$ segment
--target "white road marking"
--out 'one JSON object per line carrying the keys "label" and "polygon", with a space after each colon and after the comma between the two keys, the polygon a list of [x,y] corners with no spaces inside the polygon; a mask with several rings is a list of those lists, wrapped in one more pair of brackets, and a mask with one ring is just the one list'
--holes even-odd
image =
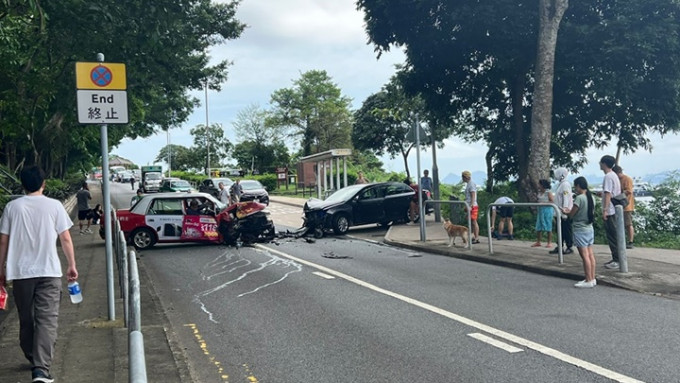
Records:
{"label": "white road marking", "polygon": [[335,279],[335,277],[321,272],[315,272],[311,273],[314,274],[323,278],[328,279]]}
{"label": "white road marking", "polygon": [[379,287],[351,276],[277,250],[269,248],[263,245],[257,244],[255,246],[314,268],[329,274],[374,291],[394,298],[440,315],[481,331],[488,333],[497,337],[573,365],[612,380],[623,383],[642,383],[644,382],[572,356],[551,348],[506,332],[426,303],[417,300]]}
{"label": "white road marking", "polygon": [[472,333],[467,335],[478,340],[506,351],[512,353],[522,352],[523,350],[521,349],[495,339],[479,333]]}

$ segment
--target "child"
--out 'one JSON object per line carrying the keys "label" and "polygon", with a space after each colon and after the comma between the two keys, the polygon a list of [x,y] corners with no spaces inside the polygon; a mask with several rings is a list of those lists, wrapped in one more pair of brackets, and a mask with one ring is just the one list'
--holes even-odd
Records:
{"label": "child", "polygon": [[99,219],[103,216],[103,212],[101,204],[96,204],[96,205],[92,210],[91,212],[92,224],[99,224]]}
{"label": "child", "polygon": [[[541,247],[542,233],[547,231],[547,242],[546,247],[551,247],[552,234],[552,230],[553,208],[548,206],[541,206],[538,210],[536,225],[537,236],[537,240],[531,247]],[[550,182],[545,179],[539,180],[539,186],[538,203],[552,203],[554,199],[553,195],[550,191]]]}

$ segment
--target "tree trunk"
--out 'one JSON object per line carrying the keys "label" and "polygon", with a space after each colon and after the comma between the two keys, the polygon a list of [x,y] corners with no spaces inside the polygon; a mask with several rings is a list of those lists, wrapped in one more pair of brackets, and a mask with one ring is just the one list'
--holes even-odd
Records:
{"label": "tree trunk", "polygon": [[485,154],[486,168],[487,176],[486,185],[485,189],[487,193],[493,193],[494,180],[493,173],[493,166],[492,162],[493,158],[493,149],[490,147],[487,151],[486,156]]}
{"label": "tree trunk", "polygon": [[402,151],[402,156],[404,161],[405,171],[408,179],[410,179],[410,173],[408,163],[408,155],[410,151],[410,149],[406,151]]}
{"label": "tree trunk", "polygon": [[[439,175],[437,162],[436,147],[436,142],[434,138],[435,136],[434,132],[431,132],[432,142],[432,157],[433,161],[432,166],[433,190],[433,200],[440,200],[439,179]],[[439,203],[434,205],[435,222],[441,222],[441,207]]]}
{"label": "tree trunk", "polygon": [[539,0],[539,13],[540,21],[539,25],[538,42],[531,122],[531,146],[529,155],[528,172],[527,177],[520,181],[520,190],[524,191],[529,200],[535,201],[537,197],[537,187],[539,179],[549,177],[550,157],[550,148],[552,128],[552,111],[555,50],[560,22],[568,6],[568,0]]}
{"label": "tree trunk", "polygon": [[[526,79],[523,74],[516,77],[513,85],[510,90],[511,94],[513,119],[513,123],[514,143],[518,169],[518,179],[523,180],[527,178],[528,172],[528,163],[529,155],[527,147],[527,135],[525,131],[524,114],[524,100]],[[520,200],[525,201],[529,200],[523,188],[519,188],[519,192]]]}

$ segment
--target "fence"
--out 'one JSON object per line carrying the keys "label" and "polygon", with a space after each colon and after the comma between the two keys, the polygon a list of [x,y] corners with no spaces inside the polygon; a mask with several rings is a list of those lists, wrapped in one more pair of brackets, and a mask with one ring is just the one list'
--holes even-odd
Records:
{"label": "fence", "polygon": [[113,243],[118,270],[120,291],[121,296],[123,300],[125,325],[128,330],[128,347],[129,383],[147,383],[147,378],[145,360],[143,335],[141,331],[141,313],[140,282],[135,251],[128,252],[124,235],[120,227],[115,211],[111,210],[114,224],[113,231]]}
{"label": "fence", "polygon": [[562,236],[561,225],[561,219],[559,219],[561,212],[556,204],[550,203],[493,203],[488,205],[487,212],[487,228],[489,235],[489,253],[493,254],[493,243],[491,233],[491,209],[494,207],[512,207],[510,208],[519,207],[551,207],[555,210],[557,218],[557,237],[558,259],[559,264],[563,264]]}

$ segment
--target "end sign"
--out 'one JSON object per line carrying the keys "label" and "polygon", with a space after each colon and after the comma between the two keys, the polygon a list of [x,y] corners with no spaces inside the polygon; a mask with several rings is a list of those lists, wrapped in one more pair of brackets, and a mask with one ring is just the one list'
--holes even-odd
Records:
{"label": "end sign", "polygon": [[79,123],[88,124],[128,124],[128,117],[125,64],[96,62],[76,62],[76,75],[78,118]]}

